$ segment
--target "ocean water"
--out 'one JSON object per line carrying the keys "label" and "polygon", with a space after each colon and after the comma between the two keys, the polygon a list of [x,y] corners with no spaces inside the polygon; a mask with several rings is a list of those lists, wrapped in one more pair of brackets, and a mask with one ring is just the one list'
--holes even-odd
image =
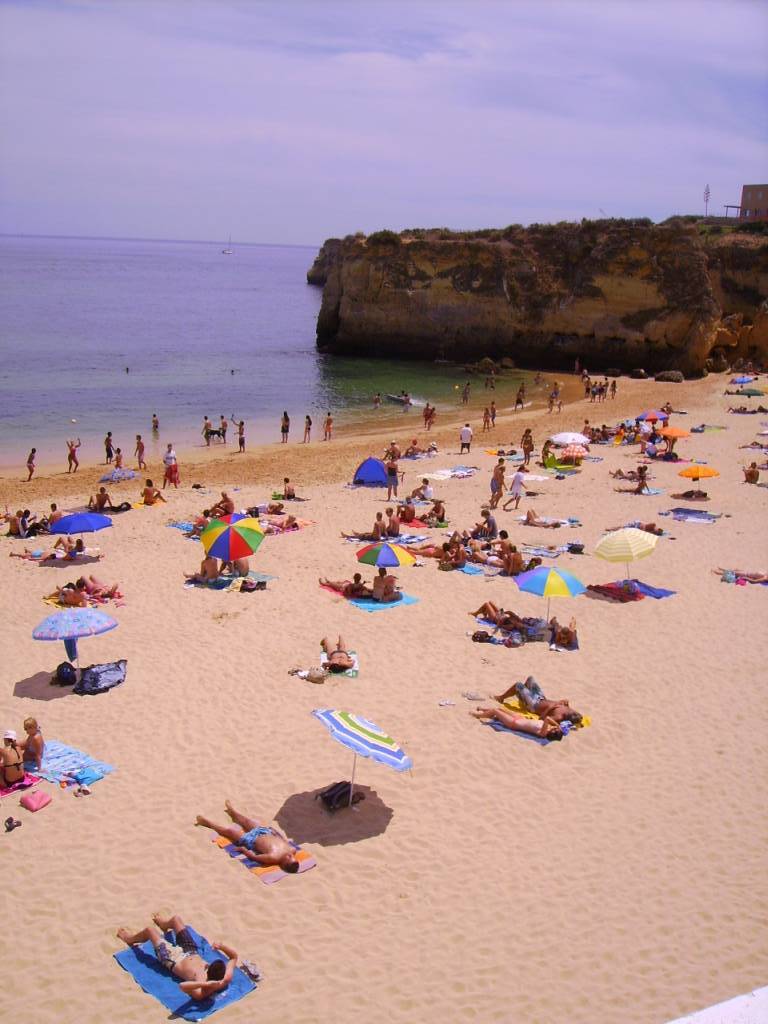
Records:
{"label": "ocean water", "polygon": [[[217,425],[220,414],[245,419],[248,443],[278,441],[280,413],[287,409],[292,421],[291,439],[301,439],[304,415],[312,416],[316,437],[327,409],[340,424],[372,416],[371,395],[409,391],[416,400],[457,407],[462,369],[442,364],[345,358],[319,354],[315,347],[315,326],[322,290],[306,285],[305,274],[317,250],[307,247],[232,244],[233,255],[222,255],[223,243],[23,237],[0,237],[0,465],[22,465],[31,446],[37,447],[39,463],[66,461],[66,437],[81,437],[80,461],[101,461],[106,430],[129,457],[141,432],[151,457],[170,441],[180,450],[202,444],[200,432],[205,414]],[[497,404],[508,401],[517,379],[507,379],[497,389]],[[151,417],[156,411],[161,422],[159,437],[151,436]],[[392,415],[399,407],[385,404],[380,416]]]}

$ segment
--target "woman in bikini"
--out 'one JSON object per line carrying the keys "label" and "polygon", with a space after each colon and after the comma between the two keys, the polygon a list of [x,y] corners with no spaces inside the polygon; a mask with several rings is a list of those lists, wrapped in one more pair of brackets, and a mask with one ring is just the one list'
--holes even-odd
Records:
{"label": "woman in bikini", "polygon": [[5,731],[3,746],[0,750],[0,780],[5,788],[23,780],[25,775],[22,747],[18,742],[16,732],[12,730]]}
{"label": "woman in bikini", "polygon": [[343,638],[339,635],[335,649],[331,649],[327,638],[321,639],[321,646],[327,657],[327,663],[328,671],[332,673],[341,673],[350,669],[354,668],[354,661],[347,650]]}
{"label": "woman in bikini", "polygon": [[508,711],[495,708],[479,708],[468,713],[479,720],[495,720],[512,730],[551,741],[560,741],[563,737],[563,733],[559,724],[553,720],[548,718],[536,720]]}
{"label": "woman in bikini", "polygon": [[483,618],[488,620],[500,629],[509,630],[523,630],[526,626],[526,621],[513,612],[504,610],[496,605],[492,602],[486,601],[476,611],[468,613],[475,618]]}
{"label": "woman in bikini", "polygon": [[332,581],[326,578],[319,578],[319,584],[324,587],[329,588],[347,598],[372,597],[372,591],[363,581],[360,573],[355,573],[352,580]]}
{"label": "woman in bikini", "polygon": [[68,450],[68,473],[76,472],[79,465],[79,461],[77,455],[77,450],[81,445],[81,441],[79,437],[76,439],[68,439],[66,442]]}

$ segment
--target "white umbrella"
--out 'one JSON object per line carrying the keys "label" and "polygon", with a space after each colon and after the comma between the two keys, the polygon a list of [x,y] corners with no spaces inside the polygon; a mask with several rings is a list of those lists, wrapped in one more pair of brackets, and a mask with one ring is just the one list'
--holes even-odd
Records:
{"label": "white umbrella", "polygon": [[563,432],[551,436],[551,441],[557,445],[589,445],[591,440],[580,433],[570,432]]}

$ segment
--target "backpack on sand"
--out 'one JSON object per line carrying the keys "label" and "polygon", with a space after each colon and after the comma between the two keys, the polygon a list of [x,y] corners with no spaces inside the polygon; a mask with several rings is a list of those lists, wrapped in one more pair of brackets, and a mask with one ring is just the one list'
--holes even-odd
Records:
{"label": "backpack on sand", "polygon": [[[351,783],[348,781],[341,781],[316,794],[315,799],[320,798],[328,811],[332,813],[350,805],[350,799]],[[364,794],[358,790],[353,793],[351,803],[353,805],[364,799]]]}
{"label": "backpack on sand", "polygon": [[77,677],[75,669],[69,662],[63,662],[57,668],[55,674],[51,681],[51,685],[68,686],[74,686],[77,681]]}

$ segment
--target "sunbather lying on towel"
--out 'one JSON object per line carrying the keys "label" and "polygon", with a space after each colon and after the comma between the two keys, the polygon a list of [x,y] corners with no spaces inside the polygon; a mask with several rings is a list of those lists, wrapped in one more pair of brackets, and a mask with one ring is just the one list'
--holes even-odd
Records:
{"label": "sunbather lying on towel", "polygon": [[576,621],[573,617],[567,627],[561,626],[554,616],[549,623],[552,630],[551,644],[557,647],[569,648],[573,646],[577,640]]}
{"label": "sunbather lying on towel", "polygon": [[720,568],[711,571],[721,577],[727,574],[726,578],[730,578],[731,575],[737,579],[743,579],[750,583],[759,584],[768,582],[768,574],[742,571],[737,569],[729,570],[724,570]]}
{"label": "sunbather lying on towel", "polygon": [[[197,943],[178,914],[165,919],[156,913],[152,919],[155,924],[131,935],[124,927],[117,930],[117,937],[130,946],[138,945],[146,941],[152,942],[159,963],[179,982],[179,988],[196,1001],[202,1001],[227,988],[233,977],[238,955],[234,950],[222,943],[212,943],[213,948],[221,952],[228,958],[226,962],[218,959],[209,964],[200,956]],[[171,929],[175,934],[175,944],[168,941],[163,933]]]}
{"label": "sunbather lying on towel", "polygon": [[320,585],[331,589],[348,598],[372,597],[373,592],[364,582],[360,573],[355,573],[352,580],[332,581],[326,578],[319,578]]}
{"label": "sunbather lying on towel", "polygon": [[102,554],[88,552],[82,539],[72,542],[69,537],[62,537],[55,543],[53,548],[48,552],[41,551],[37,552],[26,548],[21,552],[11,552],[9,557],[14,557],[42,562],[51,561],[58,559],[62,559],[75,562],[85,557],[100,559]]}
{"label": "sunbather lying on towel", "polygon": [[197,816],[195,824],[211,829],[229,840],[238,847],[247,859],[264,866],[275,865],[290,873],[297,873],[299,866],[295,854],[295,850],[283,835],[273,828],[264,825],[257,819],[248,818],[234,809],[230,801],[225,801],[225,811],[234,824],[230,825],[218,825],[202,815]]}
{"label": "sunbather lying on towel", "polygon": [[53,600],[69,607],[88,607],[88,595],[74,583],[70,582],[61,586],[57,586],[52,593],[45,596],[43,600]]}
{"label": "sunbather lying on towel", "polygon": [[506,611],[490,601],[486,601],[476,611],[468,613],[476,618],[484,618],[491,622],[498,627],[505,630],[524,630],[527,624],[525,620],[512,611]]}
{"label": "sunbather lying on towel", "polygon": [[355,539],[371,541],[377,543],[383,540],[385,533],[385,524],[382,512],[377,512],[374,524],[370,532],[355,532],[349,533],[341,532],[341,536],[346,539]]}
{"label": "sunbather lying on towel", "polygon": [[286,532],[299,530],[299,526],[295,516],[291,515],[286,516],[268,517],[264,530],[265,534],[280,534]]}
{"label": "sunbather lying on towel", "polygon": [[91,597],[100,598],[114,598],[123,596],[119,583],[108,584],[92,575],[86,576],[82,576],[76,581],[75,585],[78,591]]}
{"label": "sunbather lying on towel", "polygon": [[[659,536],[660,536],[664,533],[663,529],[659,527],[653,522],[645,523],[635,522],[633,523],[627,524],[627,527],[633,528]],[[605,528],[605,532],[615,532],[626,527],[611,527],[613,528]]]}
{"label": "sunbather lying on towel", "polygon": [[610,474],[613,478],[623,480],[636,482],[639,479],[637,470],[629,470],[625,472],[620,468],[614,471],[610,471]]}
{"label": "sunbather lying on towel", "polygon": [[184,575],[187,580],[197,583],[202,583],[211,582],[219,578],[220,573],[217,559],[211,555],[207,555],[201,562],[200,569],[197,573],[190,574],[186,573]]}
{"label": "sunbather lying on towel", "polygon": [[533,508],[527,510],[525,518],[523,521],[522,525],[539,527],[544,528],[560,528],[562,524],[558,521],[550,522],[540,518]]}
{"label": "sunbather lying on towel", "polygon": [[332,649],[327,638],[321,639],[321,646],[327,657],[327,663],[328,671],[332,673],[340,673],[348,670],[354,668],[355,664],[354,660],[350,655],[340,634],[338,637],[336,648]]}
{"label": "sunbather lying on towel", "polygon": [[543,693],[539,685],[533,676],[529,676],[524,682],[516,682],[503,693],[494,698],[502,704],[511,696],[516,696],[527,710],[535,714],[542,719],[549,719],[557,723],[567,721],[577,725],[582,721],[582,715],[570,707],[568,700],[548,700]]}
{"label": "sunbather lying on towel", "polygon": [[554,720],[547,718],[536,720],[508,711],[495,708],[479,708],[468,713],[479,720],[495,720],[510,729],[549,740],[556,741],[562,740],[563,734],[559,724]]}

